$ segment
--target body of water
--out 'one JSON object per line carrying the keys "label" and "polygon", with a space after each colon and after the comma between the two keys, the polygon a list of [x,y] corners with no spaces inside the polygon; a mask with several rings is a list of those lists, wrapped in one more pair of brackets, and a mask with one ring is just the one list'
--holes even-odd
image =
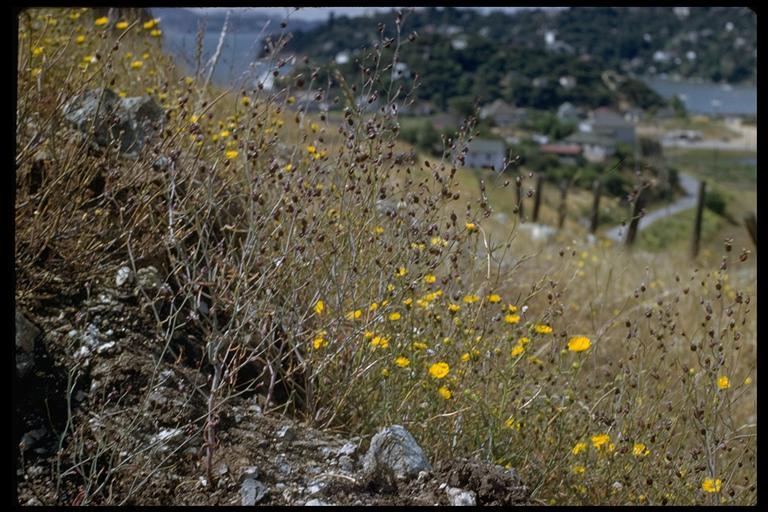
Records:
{"label": "body of water", "polygon": [[[251,8],[247,16],[237,10],[233,9],[228,28],[212,79],[213,83],[220,86],[252,87],[261,82],[268,88],[272,86],[272,72],[276,69],[276,63],[269,58],[260,58],[265,38],[270,35],[276,40],[281,32],[280,19],[264,15],[253,14],[256,10]],[[187,73],[191,75],[195,73],[199,65],[204,68],[216,51],[225,17],[227,12],[195,12],[187,9],[173,8],[154,8],[153,14],[161,19],[163,31],[163,51],[174,56],[178,65]],[[292,66],[287,64],[280,68],[281,75],[289,72]],[[198,43],[199,33],[202,33],[202,39]],[[200,56],[198,65],[198,51]]]}
{"label": "body of water", "polygon": [[756,115],[757,103],[757,86],[731,86],[726,84],[706,83],[700,83],[689,81],[675,81],[654,77],[642,79],[648,86],[666,99],[671,98],[676,95],[680,98],[689,112],[694,114],[715,115]]}

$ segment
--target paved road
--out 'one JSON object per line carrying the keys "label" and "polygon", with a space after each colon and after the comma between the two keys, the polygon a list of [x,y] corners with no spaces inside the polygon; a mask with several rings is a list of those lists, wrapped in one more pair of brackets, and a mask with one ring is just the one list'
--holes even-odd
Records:
{"label": "paved road", "polygon": [[[684,190],[686,195],[675,202],[665,207],[647,213],[640,220],[638,224],[638,231],[646,228],[654,222],[658,220],[688,209],[695,207],[696,203],[696,196],[698,192],[699,181],[687,174],[679,173],[679,183]],[[610,229],[604,232],[603,236],[620,243],[625,237],[630,223],[625,226],[618,226]]]}

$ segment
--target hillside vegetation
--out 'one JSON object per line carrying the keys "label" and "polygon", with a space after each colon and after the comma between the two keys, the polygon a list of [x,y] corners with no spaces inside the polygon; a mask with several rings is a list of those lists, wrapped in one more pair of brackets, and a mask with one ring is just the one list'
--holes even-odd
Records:
{"label": "hillside vegetation", "polygon": [[[163,474],[183,474],[186,479],[163,490],[169,496],[185,496],[201,476],[212,482],[234,431],[234,403],[257,401],[268,415],[288,414],[318,428],[368,436],[387,424],[406,425],[433,461],[472,456],[517,470],[537,504],[755,504],[756,500],[756,273],[750,246],[726,244],[712,257],[691,262],[683,251],[653,254],[625,251],[607,242],[587,243],[576,230],[565,230],[547,244],[531,239],[511,212],[503,223],[494,214],[481,184],[471,193],[460,161],[476,124],[468,118],[440,158],[397,164],[399,124],[392,102],[412,99],[417,92],[388,82],[390,62],[374,49],[355,81],[336,78],[345,97],[341,123],[299,111],[298,92],[328,93],[319,70],[292,77],[282,89],[218,90],[201,76],[183,76],[160,51],[161,23],[99,18],[86,9],[32,9],[20,13],[16,105],[15,300],[30,316],[58,316],[83,330],[91,318],[64,312],[100,300],[122,266],[136,276],[135,320],[125,336],[141,335],[142,345],[126,346],[118,372],[84,364],[65,329],[46,334],[46,346],[68,375],[55,398],[62,418],[53,422],[58,447],[49,458],[28,451],[16,461],[20,471],[43,459],[50,504],[155,503],[149,491]],[[62,114],[82,93],[103,87],[125,97],[150,95],[165,111],[156,134],[133,159],[115,143],[96,144],[97,126],[73,127]],[[182,377],[187,400],[173,410],[156,406],[154,390],[165,371]],[[183,432],[171,451],[145,440],[162,426]],[[277,75],[288,29],[275,37],[269,59]],[[356,95],[377,96],[384,108],[367,114],[354,105]],[[99,377],[103,387],[79,387]],[[151,273],[159,278],[153,285],[141,284]]]}

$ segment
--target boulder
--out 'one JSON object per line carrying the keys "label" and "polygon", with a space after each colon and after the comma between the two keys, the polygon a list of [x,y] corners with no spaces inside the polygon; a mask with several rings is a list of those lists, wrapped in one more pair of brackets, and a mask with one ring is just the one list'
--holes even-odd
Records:
{"label": "boulder", "polygon": [[115,92],[107,88],[96,88],[75,97],[64,106],[64,118],[79,130],[92,136],[96,146],[103,148],[119,141],[120,152],[131,157],[136,157],[147,142],[157,134],[162,128],[165,112],[150,96],[133,97],[121,99]]}
{"label": "boulder", "polygon": [[408,480],[417,477],[421,471],[431,471],[431,466],[422,449],[413,437],[403,426],[394,425],[380,430],[372,439],[370,447],[363,460],[363,472],[370,475],[377,473],[392,474],[397,480]]}

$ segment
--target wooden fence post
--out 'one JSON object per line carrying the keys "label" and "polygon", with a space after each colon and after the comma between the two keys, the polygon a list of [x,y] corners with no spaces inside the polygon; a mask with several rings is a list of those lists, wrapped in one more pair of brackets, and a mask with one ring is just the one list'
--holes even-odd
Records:
{"label": "wooden fence post", "polygon": [[702,180],[700,184],[697,202],[693,236],[691,250],[692,259],[697,257],[700,247],[700,241],[702,225],[704,203],[706,190],[706,181]]}
{"label": "wooden fence post", "polygon": [[596,232],[599,222],[599,205],[601,193],[601,185],[599,180],[595,180],[593,187],[593,200],[591,218],[590,229],[590,233],[593,234]]}
{"label": "wooden fence post", "polygon": [[532,220],[534,223],[538,221],[539,209],[540,207],[541,197],[543,186],[543,177],[540,173],[537,177],[535,194],[534,201],[534,205],[533,209]]}
{"label": "wooden fence post", "polygon": [[560,204],[558,210],[559,217],[558,218],[558,228],[562,229],[565,221],[566,213],[566,203],[568,187],[568,181],[563,181],[560,186],[561,198]]}
{"label": "wooden fence post", "polygon": [[642,190],[640,190],[636,196],[632,213],[632,216],[625,241],[626,246],[631,247],[635,241],[639,223],[641,210],[643,205]]}
{"label": "wooden fence post", "polygon": [[515,180],[516,193],[517,203],[517,211],[520,221],[520,222],[524,222],[523,200],[522,189],[522,180],[520,176],[517,176]]}
{"label": "wooden fence post", "polygon": [[744,216],[744,221],[745,225],[749,233],[754,245],[756,250],[757,245],[756,236],[756,217],[755,213],[750,213]]}

